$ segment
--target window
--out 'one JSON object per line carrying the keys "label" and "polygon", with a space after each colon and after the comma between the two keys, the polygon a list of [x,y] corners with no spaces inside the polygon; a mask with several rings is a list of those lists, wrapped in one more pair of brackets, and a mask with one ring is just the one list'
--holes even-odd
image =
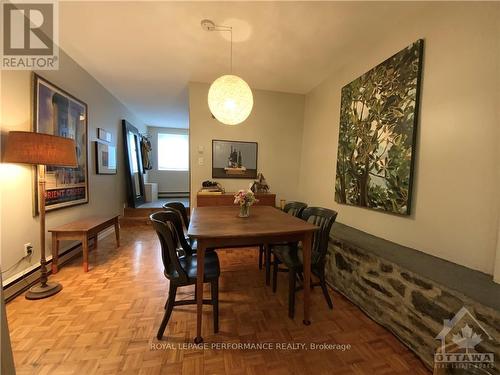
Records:
{"label": "window", "polygon": [[158,133],[158,169],[160,170],[189,171],[189,142],[187,134],[172,134]]}

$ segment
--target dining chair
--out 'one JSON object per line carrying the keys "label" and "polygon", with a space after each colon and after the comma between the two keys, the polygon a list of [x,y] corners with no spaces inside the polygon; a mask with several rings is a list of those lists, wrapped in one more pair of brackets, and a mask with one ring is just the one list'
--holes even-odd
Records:
{"label": "dining chair", "polygon": [[296,217],[301,217],[303,210],[309,206],[305,203],[296,201],[292,201],[285,204],[283,211]]}
{"label": "dining chair", "polygon": [[187,210],[183,203],[178,201],[164,203],[163,208],[172,208],[178,210],[181,214],[183,222],[184,228],[187,230],[189,226],[189,218],[187,212]]}
{"label": "dining chair", "polygon": [[[291,215],[299,218],[302,212],[307,206],[307,204],[302,202],[295,201],[291,201],[291,202],[286,203],[283,209],[283,211]],[[265,253],[265,249],[263,245],[259,245],[259,269],[262,269],[263,265],[263,261]],[[272,244],[271,246],[271,252],[272,250]]]}
{"label": "dining chair", "polygon": [[[311,287],[320,285],[329,308],[333,310],[333,305],[327,289],[325,278],[325,260],[328,247],[330,230],[337,216],[337,212],[329,209],[318,207],[308,207],[301,213],[301,218],[319,227],[319,230],[314,233],[312,242],[311,255],[311,271],[320,281],[316,283],[311,283]],[[279,263],[287,266],[289,277],[289,318],[294,318],[295,292],[300,289],[296,289],[296,280],[298,275],[302,275],[303,271],[303,267],[301,246],[296,244],[277,245],[273,246],[273,253],[274,257],[273,268],[273,293],[277,288],[277,280]]]}
{"label": "dining chair", "polygon": [[[197,260],[196,253],[192,251],[189,247],[184,248],[180,241],[183,236],[176,228],[175,222],[179,219],[174,211],[162,211],[151,214],[150,219],[157,234],[160,242],[162,260],[164,267],[164,275],[169,281],[169,292],[167,301],[165,305],[165,313],[157,334],[158,341],[162,338],[174,306],[178,306],[196,304],[196,297],[197,291],[195,286],[195,298],[191,300],[185,300],[175,301],[177,288],[192,285],[196,285],[197,275]],[[219,260],[216,252],[206,252],[204,260],[204,283],[210,283],[211,287],[211,299],[203,300],[203,304],[208,304],[213,306],[213,316],[214,332],[217,333],[219,329],[218,304],[218,282],[220,274],[220,269]],[[177,251],[179,248],[183,248],[185,255],[180,257]]]}
{"label": "dining chair", "polygon": [[182,233],[183,233],[185,238],[189,243],[195,252],[197,248],[197,241],[187,236],[187,233],[189,225],[189,220],[186,208],[182,202],[168,202],[163,205],[163,208],[167,210],[174,210],[178,213],[181,220]]}
{"label": "dining chair", "polygon": [[192,243],[189,237],[185,234],[184,230],[182,217],[180,212],[176,209],[167,207],[164,210],[173,214],[168,216],[169,220],[174,227],[177,233],[183,233],[178,238],[180,245],[176,250],[179,256],[183,256],[187,253],[191,254],[196,252],[196,247]]}

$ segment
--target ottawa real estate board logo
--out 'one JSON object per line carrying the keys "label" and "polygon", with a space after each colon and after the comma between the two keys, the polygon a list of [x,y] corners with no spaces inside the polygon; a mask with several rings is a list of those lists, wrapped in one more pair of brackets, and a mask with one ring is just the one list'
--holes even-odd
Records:
{"label": "ottawa real estate board logo", "polygon": [[2,70],[58,70],[59,57],[58,38],[58,0],[15,0],[11,1],[1,0],[1,17],[2,23],[1,30],[2,34],[1,41],[1,54],[0,66]]}
{"label": "ottawa real estate board logo", "polygon": [[494,353],[482,351],[478,346],[482,341],[494,341],[493,339],[471,313],[463,306],[452,319],[445,319],[442,330],[436,337],[437,340],[441,340],[441,346],[437,351],[435,355],[435,367],[442,368],[451,368],[468,370],[493,368],[495,364],[494,357]]}

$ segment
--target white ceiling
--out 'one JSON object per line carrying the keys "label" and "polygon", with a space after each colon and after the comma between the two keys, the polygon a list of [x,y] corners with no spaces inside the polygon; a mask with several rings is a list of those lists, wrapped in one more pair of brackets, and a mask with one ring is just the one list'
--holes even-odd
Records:
{"label": "white ceiling", "polygon": [[399,22],[418,11],[422,4],[411,3],[339,2],[207,2],[197,3],[175,2],[60,2],[60,46],[74,59],[135,113],[146,124],[155,126],[188,127],[188,81],[210,82],[229,70],[229,43],[225,34],[202,31],[200,21],[208,17],[218,24],[228,24],[234,28],[233,72],[246,80],[252,88],[295,93],[307,93],[325,78],[331,71],[348,62],[350,48],[365,48],[387,33],[392,32]]}

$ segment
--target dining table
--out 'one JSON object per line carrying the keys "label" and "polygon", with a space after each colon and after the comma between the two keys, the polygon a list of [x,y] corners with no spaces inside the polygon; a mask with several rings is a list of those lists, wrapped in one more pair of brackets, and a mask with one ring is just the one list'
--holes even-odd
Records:
{"label": "dining table", "polygon": [[[265,206],[255,206],[250,208],[250,216],[245,218],[239,217],[239,206],[214,206],[212,207],[197,207],[192,210],[188,232],[189,237],[197,240],[197,282],[196,286],[197,318],[197,327],[195,340],[197,344],[203,342],[202,331],[203,289],[204,261],[206,249],[216,249],[246,247],[264,245],[266,251],[267,267],[270,267],[270,245],[291,242],[302,242],[304,272],[303,273],[304,281],[303,295],[304,307],[303,324],[310,325],[310,295],[311,257],[313,233],[320,228],[312,224],[288,214],[275,207]],[[269,278],[269,272],[266,273]]]}

